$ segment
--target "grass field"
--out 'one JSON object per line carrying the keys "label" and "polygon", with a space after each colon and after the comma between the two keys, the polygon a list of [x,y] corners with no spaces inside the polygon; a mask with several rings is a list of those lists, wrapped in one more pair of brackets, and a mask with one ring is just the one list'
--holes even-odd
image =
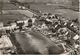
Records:
{"label": "grass field", "polygon": [[57,14],[55,13],[60,14],[66,17],[73,19],[78,18],[79,14],[78,16],[78,11],[75,11],[71,9],[70,9],[63,8],[67,6],[62,7],[58,5],[55,4],[51,5],[39,4],[31,4],[31,9],[34,9],[42,11],[43,13],[48,12],[48,13]]}
{"label": "grass field", "polygon": [[5,25],[9,22],[7,21],[12,21],[12,22],[16,20],[22,20],[24,16],[25,15],[0,15],[0,22],[3,22]]}

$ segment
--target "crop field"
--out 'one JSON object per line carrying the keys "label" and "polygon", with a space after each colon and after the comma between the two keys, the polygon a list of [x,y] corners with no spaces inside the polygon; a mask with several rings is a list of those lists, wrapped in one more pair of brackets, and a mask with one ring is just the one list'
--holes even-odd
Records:
{"label": "crop field", "polygon": [[[47,4],[30,4],[30,9],[38,10],[41,11],[42,13],[52,13],[52,14],[59,14],[62,15],[64,17],[69,19],[76,19],[76,18],[79,18],[79,12],[78,11],[75,11],[71,9],[66,9],[66,8],[64,8],[64,7],[70,7],[65,5],[64,6],[63,5],[59,5],[59,4],[52,4],[52,5],[47,5]],[[16,6],[12,4],[4,3],[2,9],[3,9],[5,15],[5,13],[9,15],[6,15],[3,18],[0,18],[0,21],[7,19],[8,20],[20,19],[20,17],[22,17],[23,15],[20,14],[19,12],[14,12],[13,10],[20,10],[18,7],[19,5]],[[25,4],[25,7],[27,7],[27,5]],[[10,16],[11,18],[7,17]],[[12,10],[11,12],[9,10]],[[17,14],[16,16],[15,14]],[[63,7],[62,7],[63,6]],[[2,16],[1,16],[2,17]],[[12,16],[12,17],[11,16]]]}
{"label": "crop field", "polygon": [[42,11],[44,13],[48,13],[46,12],[54,14],[60,14],[65,17],[72,19],[79,18],[79,14],[78,11],[75,11],[71,9],[67,9],[63,7],[68,7],[66,6],[62,7],[62,6],[58,4],[59,5],[55,4],[51,5],[41,4],[31,4],[31,9],[34,9]]}

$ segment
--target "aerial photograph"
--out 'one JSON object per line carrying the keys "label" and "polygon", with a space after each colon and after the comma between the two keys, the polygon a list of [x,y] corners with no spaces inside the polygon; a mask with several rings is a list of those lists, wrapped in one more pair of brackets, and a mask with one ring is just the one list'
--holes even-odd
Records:
{"label": "aerial photograph", "polygon": [[79,0],[0,0],[0,55],[80,55],[80,17],[79,14],[80,16],[79,6],[80,8],[79,3],[80,3]]}

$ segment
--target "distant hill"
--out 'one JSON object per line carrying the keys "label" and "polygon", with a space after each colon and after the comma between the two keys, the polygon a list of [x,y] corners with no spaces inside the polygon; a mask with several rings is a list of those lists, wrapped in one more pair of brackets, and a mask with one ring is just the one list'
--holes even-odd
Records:
{"label": "distant hill", "polygon": [[[75,7],[79,7],[79,0],[13,0],[13,1],[17,1],[22,3],[51,3],[51,4],[62,4],[63,5],[75,6]],[[3,1],[3,2],[9,2],[10,0],[0,0],[0,2]],[[12,0],[11,0],[12,1]]]}
{"label": "distant hill", "polygon": [[[79,0],[16,0],[23,3],[29,2],[40,3],[56,3],[61,4],[65,4],[70,5],[68,4],[77,5],[79,4]],[[7,2],[11,0],[9,0],[0,0],[0,1]]]}

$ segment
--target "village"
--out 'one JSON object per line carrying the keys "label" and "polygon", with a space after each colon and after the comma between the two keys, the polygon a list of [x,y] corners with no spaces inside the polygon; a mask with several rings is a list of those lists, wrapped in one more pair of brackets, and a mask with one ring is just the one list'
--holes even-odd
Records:
{"label": "village", "polygon": [[[46,40],[49,41],[49,45],[51,43],[52,44],[53,41],[53,45],[52,46],[54,45],[60,47],[62,49],[61,51],[62,51],[63,53],[60,53],[61,52],[57,53],[55,51],[52,50],[55,48],[53,47],[53,49],[50,49],[48,51],[50,50],[50,54],[58,54],[58,55],[64,55],[65,54],[65,55],[79,55],[80,54],[80,26],[79,26],[79,21],[78,21],[78,18],[75,18],[74,20],[68,19],[69,18],[63,17],[62,15],[59,15],[59,14],[52,14],[52,13],[48,13],[48,12],[42,13],[41,11],[38,11],[38,10],[32,10],[28,8],[31,8],[28,6],[28,7],[25,7],[24,5],[20,5],[17,7],[22,10],[14,10],[14,12],[20,12],[21,14],[25,15],[25,17],[22,17],[23,18],[23,20],[15,20],[12,22],[12,21],[9,21],[7,22],[7,25],[4,24],[3,22],[0,22],[0,54],[3,54],[4,55],[4,54],[11,55],[11,54],[16,54],[17,55],[17,54],[23,54],[26,53],[26,54],[29,53],[30,54],[31,53],[32,54],[33,53],[33,54],[37,54],[35,52],[30,52],[30,53],[27,50],[28,47],[31,48],[29,46],[27,47],[28,44],[28,41],[30,41],[30,43],[29,44],[31,44],[30,46],[38,46],[34,48],[41,48],[40,52],[41,51],[40,53],[43,54],[43,55],[46,54],[46,52],[44,52],[46,50],[42,51],[42,48],[44,49],[44,47],[41,48],[41,46],[45,46],[45,45],[42,45],[42,41],[44,41],[44,38]],[[17,6],[14,1],[13,4],[15,4]],[[38,38],[41,39],[41,40],[38,40]],[[38,41],[41,41],[40,43]],[[27,16],[29,16],[28,18]],[[46,44],[47,45],[48,43]],[[36,13],[35,12],[36,11]],[[31,42],[31,41],[33,41]],[[56,43],[54,44],[54,43]],[[4,11],[4,10],[3,10]],[[5,21],[6,21],[6,20]],[[41,41],[42,40],[42,41]],[[44,42],[45,43],[45,42]],[[32,44],[31,43],[32,43]],[[41,44],[41,45],[40,44]],[[39,46],[40,46],[40,47]],[[27,48],[26,47],[27,47]],[[31,47],[32,48],[32,47]],[[31,51],[31,50],[30,51]]]}

